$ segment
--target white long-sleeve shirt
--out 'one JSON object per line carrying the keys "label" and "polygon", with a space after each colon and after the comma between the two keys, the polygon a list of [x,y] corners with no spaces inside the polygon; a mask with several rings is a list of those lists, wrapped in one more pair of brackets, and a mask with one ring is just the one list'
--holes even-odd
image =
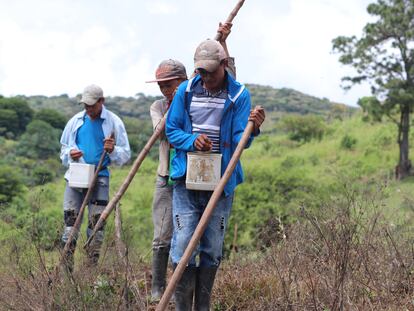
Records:
{"label": "white long-sleeve shirt", "polygon": [[[123,165],[130,159],[131,155],[130,146],[124,124],[120,118],[112,112],[107,110],[103,105],[100,117],[104,120],[102,124],[103,133],[105,137],[110,137],[113,132],[115,139],[115,146],[113,152],[108,155],[112,163],[118,165]],[[85,111],[81,111],[75,115],[68,121],[62,134],[60,142],[61,144],[61,150],[60,157],[64,166],[68,167],[70,163],[75,161],[70,156],[70,151],[74,149],[79,149],[76,144],[76,136],[78,129],[84,124]],[[78,162],[83,162],[82,157]]]}

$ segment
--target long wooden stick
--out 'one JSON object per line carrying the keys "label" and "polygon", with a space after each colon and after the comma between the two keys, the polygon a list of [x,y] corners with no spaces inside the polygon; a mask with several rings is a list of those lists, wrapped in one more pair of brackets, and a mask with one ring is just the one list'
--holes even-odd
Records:
{"label": "long wooden stick", "polygon": [[62,251],[60,259],[59,264],[56,269],[56,276],[60,267],[63,263],[66,255],[69,250],[70,245],[72,242],[75,236],[78,232],[82,221],[85,208],[89,201],[96,184],[97,178],[98,180],[98,175],[102,167],[103,162],[107,153],[105,149],[102,153],[90,185],[85,196],[79,211],[79,213],[71,230],[67,241]]}
{"label": "long wooden stick", "polygon": [[[244,4],[245,0],[240,0],[230,14],[225,22],[228,23],[232,23],[233,20],[242,6]],[[215,35],[215,40],[218,41],[219,41],[222,35],[220,32],[217,32],[216,37]]]}
{"label": "long wooden stick", "polygon": [[161,120],[156,129],[146,144],[143,149],[139,154],[134,162],[132,167],[128,175],[116,194],[112,198],[102,213],[99,219],[94,227],[92,232],[85,244],[84,247],[85,248],[89,246],[97,232],[102,226],[104,222],[107,218],[116,205],[120,200],[137,172],[143,161],[156,141],[160,136],[164,130],[165,126],[166,115]]}
{"label": "long wooden stick", "polygon": [[184,271],[190,259],[193,252],[196,248],[207,226],[212,214],[223,191],[225,186],[232,174],[250,137],[253,130],[254,125],[252,121],[249,121],[244,131],[241,139],[237,146],[223,175],[215,189],[200,220],[190,241],[179,263],[176,268],[170,281],[155,311],[163,311],[165,310],[178,282],[181,278]]}

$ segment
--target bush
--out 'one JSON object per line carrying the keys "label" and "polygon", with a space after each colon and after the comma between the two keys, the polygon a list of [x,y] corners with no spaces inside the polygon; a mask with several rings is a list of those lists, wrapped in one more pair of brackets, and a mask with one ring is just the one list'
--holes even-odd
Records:
{"label": "bush", "polygon": [[357,142],[357,139],[347,134],[341,139],[341,141],[340,145],[342,149],[353,150]]}
{"label": "bush", "polygon": [[43,121],[51,125],[52,127],[63,130],[67,121],[65,116],[58,112],[57,110],[53,109],[42,109],[35,113],[34,119]]}
{"label": "bush", "polygon": [[27,126],[27,130],[22,136],[19,143],[18,150],[18,155],[24,156],[28,158],[35,159],[40,159],[44,160],[50,157],[56,156],[59,154],[60,148],[59,138],[61,131],[52,127],[51,125],[43,121],[39,120],[35,120]]}
{"label": "bush", "polygon": [[23,181],[21,177],[16,169],[5,165],[0,165],[0,204],[10,203],[12,199],[23,191]]}
{"label": "bush", "polygon": [[322,140],[326,129],[325,123],[321,117],[313,115],[307,115],[303,116],[297,115],[292,115],[282,118],[282,127],[289,135],[290,139],[297,141],[308,142],[314,139]]}
{"label": "bush", "polygon": [[32,180],[34,185],[42,185],[46,183],[50,182],[54,179],[55,175],[56,174],[52,171],[51,171],[49,167],[44,165],[40,165],[40,166],[35,167],[33,171],[33,175]]}
{"label": "bush", "polygon": [[0,118],[0,127],[5,127],[7,132],[11,133],[15,136],[19,135],[25,131],[27,125],[31,122],[33,115],[33,111],[25,100],[17,97],[11,98],[0,98],[0,111],[1,109]]}

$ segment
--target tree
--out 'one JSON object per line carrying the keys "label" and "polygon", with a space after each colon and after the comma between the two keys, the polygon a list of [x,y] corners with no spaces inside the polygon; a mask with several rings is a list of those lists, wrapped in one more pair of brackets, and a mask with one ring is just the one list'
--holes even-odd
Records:
{"label": "tree", "polygon": [[61,131],[52,127],[51,125],[43,121],[39,120],[34,120],[27,126],[27,130],[22,136],[19,142],[17,154],[23,156],[33,159],[37,159],[44,160],[52,156],[56,156],[59,152],[60,148],[59,138]]}
{"label": "tree", "polygon": [[[35,113],[34,119],[44,121],[48,123],[55,128],[63,130],[67,121],[65,116],[58,112],[57,110],[45,108],[46,109],[42,109]],[[63,96],[65,95],[61,95],[61,97]]]}
{"label": "tree", "polygon": [[380,115],[385,115],[395,122],[398,128],[399,160],[396,170],[396,178],[403,178],[409,175],[411,167],[411,163],[409,159],[409,145],[410,115],[414,101],[414,0],[380,0],[369,5],[367,9],[368,13],[376,18],[375,22],[369,23],[364,27],[362,36],[358,39],[354,36],[349,37],[341,36],[333,39],[333,51],[340,54],[339,61],[356,69],[356,74],[352,76],[347,76],[342,79],[344,89],[349,89],[354,85],[365,81],[371,85],[373,98],[367,99],[361,103],[363,108],[368,107],[377,114],[373,117],[378,119]]}
{"label": "tree", "polygon": [[13,126],[13,130],[9,132],[11,132],[15,135],[19,135],[25,131],[27,125],[31,122],[33,115],[33,110],[29,106],[27,102],[23,99],[14,97],[15,98],[0,98],[0,109],[5,110],[10,110],[15,112],[17,116],[17,122]]}
{"label": "tree", "polygon": [[1,136],[5,136],[8,138],[13,138],[14,134],[19,132],[18,125],[18,117],[17,113],[13,110],[9,109],[1,109],[0,107],[0,134]]}

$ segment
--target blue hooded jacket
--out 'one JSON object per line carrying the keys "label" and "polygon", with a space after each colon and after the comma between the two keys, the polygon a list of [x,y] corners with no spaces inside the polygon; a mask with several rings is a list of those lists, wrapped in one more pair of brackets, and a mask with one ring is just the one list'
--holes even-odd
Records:
{"label": "blue hooded jacket", "polygon": [[[191,102],[194,85],[202,78],[198,75],[190,80],[183,82],[179,87],[175,95],[168,113],[166,123],[166,134],[170,143],[175,147],[176,153],[171,162],[170,175],[172,179],[179,179],[185,177],[186,173],[187,159],[187,152],[195,151],[194,142],[199,134],[192,134],[192,125],[189,114],[189,109]],[[231,75],[226,73],[228,97],[225,103],[223,113],[220,130],[220,151],[222,155],[221,176],[223,174],[241,138],[248,121],[251,108],[250,95],[245,86],[234,80]],[[232,194],[236,186],[243,182],[243,173],[240,161],[238,161],[237,165],[225,187],[224,190],[226,196]],[[249,147],[253,139],[253,134],[249,140],[245,148]]]}

